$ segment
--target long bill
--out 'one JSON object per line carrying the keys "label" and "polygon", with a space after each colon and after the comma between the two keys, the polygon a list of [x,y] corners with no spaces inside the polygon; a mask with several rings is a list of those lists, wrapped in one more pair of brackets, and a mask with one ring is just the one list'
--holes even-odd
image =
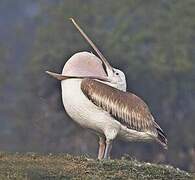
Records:
{"label": "long bill", "polygon": [[70,17],[70,19],[74,25],[78,30],[84,38],[91,46],[99,56],[102,61],[104,64],[106,68],[107,73],[108,75],[112,75],[113,74],[113,70],[112,66],[111,66],[103,55],[92,41],[79,26],[72,17],[71,19]]}
{"label": "long bill", "polygon": [[61,81],[64,80],[71,78],[84,78],[97,79],[103,81],[110,82],[109,78],[97,76],[68,76],[52,72],[49,71],[45,71],[46,73],[56,79]]}

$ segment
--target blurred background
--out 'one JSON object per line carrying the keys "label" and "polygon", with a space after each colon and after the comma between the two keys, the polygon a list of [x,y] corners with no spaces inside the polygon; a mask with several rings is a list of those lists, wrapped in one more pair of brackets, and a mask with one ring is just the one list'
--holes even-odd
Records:
{"label": "blurred background", "polygon": [[43,71],[48,70],[60,72],[64,64],[70,56],[79,51],[93,51],[79,34],[68,18],[73,17],[97,45],[113,66],[123,70],[126,74],[128,82],[128,90],[136,94],[146,101],[157,121],[168,136],[169,144],[169,150],[164,152],[158,144],[132,143],[118,141],[114,143],[112,154],[113,158],[120,158],[124,153],[139,160],[160,163],[167,163],[189,171],[195,171],[195,0],[189,0],[150,0],[146,1],[140,0],[123,0],[119,1],[107,0],[54,0],[19,0],[15,1],[9,0],[0,0],[0,151],[23,152],[29,151],[42,152],[85,154],[96,158],[98,142],[97,137],[90,132],[81,128],[71,120],[64,111],[61,99],[60,83],[46,75]]}

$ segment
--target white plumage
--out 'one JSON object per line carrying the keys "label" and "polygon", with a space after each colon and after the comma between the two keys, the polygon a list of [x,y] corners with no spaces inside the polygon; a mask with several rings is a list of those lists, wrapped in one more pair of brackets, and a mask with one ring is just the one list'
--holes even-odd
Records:
{"label": "white plumage", "polygon": [[128,141],[133,141],[151,139],[153,138],[148,134],[144,132],[139,132],[135,130],[132,130],[123,125],[118,121],[112,117],[111,117],[109,113],[105,111],[101,108],[95,105],[84,95],[81,89],[81,85],[82,79],[66,79],[68,80],[61,81],[62,91],[62,96],[63,104],[67,113],[68,113],[71,118],[83,127],[88,128],[92,130],[94,130],[101,135],[106,137],[106,139],[111,139],[111,140],[115,139],[118,134],[118,138],[119,137]]}
{"label": "white plumage", "polygon": [[165,135],[159,125],[155,122],[153,117],[149,110],[148,106],[138,97],[131,93],[126,92],[126,81],[125,74],[121,71],[112,67],[93,43],[76,23],[73,19],[71,19],[73,23],[82,35],[93,48],[101,59],[97,58],[93,53],[83,52],[77,53],[70,58],[66,63],[61,74],[54,73],[46,71],[48,74],[61,81],[62,93],[62,100],[66,111],[73,120],[82,126],[90,129],[96,132],[99,137],[99,148],[98,159],[106,158],[105,159],[109,158],[113,140],[117,137],[130,141],[142,141],[155,140],[166,148],[167,146],[167,140]]}

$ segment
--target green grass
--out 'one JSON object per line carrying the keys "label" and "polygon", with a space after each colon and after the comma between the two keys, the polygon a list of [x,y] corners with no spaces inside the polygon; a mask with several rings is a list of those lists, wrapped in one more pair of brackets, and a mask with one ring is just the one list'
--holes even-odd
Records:
{"label": "green grass", "polygon": [[37,179],[35,180],[44,179],[103,179],[150,179],[164,179],[162,180],[169,179],[167,180],[174,179],[193,179],[191,174],[169,166],[152,164],[148,163],[142,163],[135,160],[130,160],[123,158],[120,160],[116,160],[100,161],[82,156],[81,157],[64,154],[53,155],[53,154],[44,155],[32,153],[21,154],[19,153],[11,154],[13,153],[0,153],[0,179]]}

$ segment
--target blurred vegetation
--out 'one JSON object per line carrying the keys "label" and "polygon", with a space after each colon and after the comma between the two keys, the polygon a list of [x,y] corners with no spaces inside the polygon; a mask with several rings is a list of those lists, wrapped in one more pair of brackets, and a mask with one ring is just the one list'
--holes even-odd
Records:
{"label": "blurred vegetation", "polygon": [[[30,48],[26,52],[25,61],[17,72],[17,76],[11,71],[14,87],[13,93],[16,100],[14,105],[4,103],[0,108],[12,115],[9,122],[11,129],[11,134],[0,139],[3,149],[7,150],[51,152],[70,152],[74,154],[86,153],[95,158],[97,151],[97,138],[71,121],[65,113],[61,101],[60,83],[48,77],[43,71],[48,70],[61,72],[63,65],[70,56],[79,51],[92,51],[88,44],[84,41],[67,18],[74,17],[81,26],[102,51],[112,65],[124,71],[128,81],[128,90],[143,98],[149,106],[157,121],[167,134],[169,142],[169,150],[165,153],[158,145],[150,144],[130,143],[119,141],[114,144],[113,151],[113,157],[119,157],[126,152],[137,159],[158,162],[170,163],[184,169],[195,171],[195,133],[194,129],[195,107],[195,49],[195,0],[186,1],[180,0],[162,0],[158,1],[152,0],[147,1],[137,0],[107,1],[87,0],[63,1],[59,0],[54,2],[49,1],[35,1],[39,11],[33,18],[33,24],[27,34],[23,29],[27,27],[16,25],[16,37],[30,39]],[[0,52],[1,60],[5,54]],[[0,69],[0,75],[5,72]],[[2,68],[5,61],[1,61]],[[10,100],[13,96],[6,96]],[[7,94],[4,88],[3,93]],[[3,97],[4,102],[8,101]],[[0,83],[3,82],[0,77]]]}

